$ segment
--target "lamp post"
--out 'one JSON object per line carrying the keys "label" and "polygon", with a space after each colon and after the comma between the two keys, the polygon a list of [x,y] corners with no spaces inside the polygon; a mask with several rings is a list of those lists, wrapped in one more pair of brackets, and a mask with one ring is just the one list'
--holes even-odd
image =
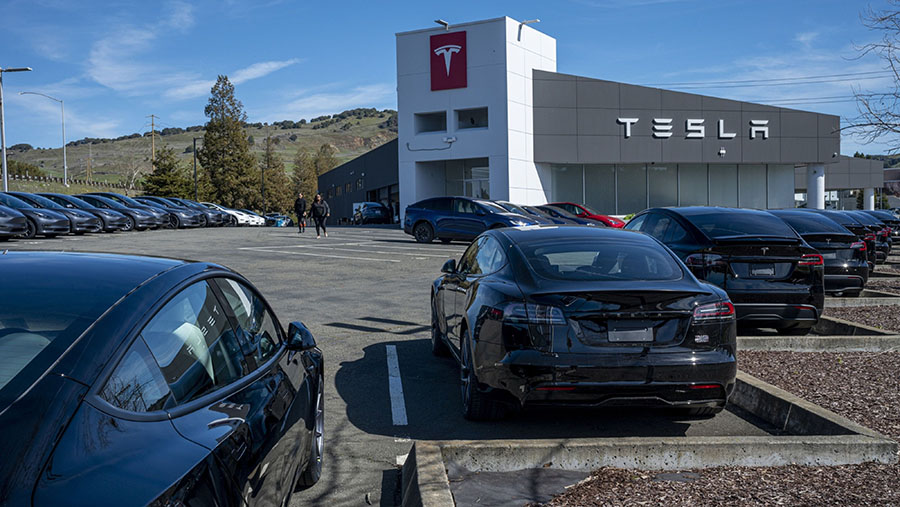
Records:
{"label": "lamp post", "polygon": [[198,139],[204,139],[201,137],[193,137],[193,150],[192,154],[193,156],[193,170],[194,184],[195,202],[199,202],[198,193],[197,167],[196,143]]}
{"label": "lamp post", "polygon": [[266,150],[265,154],[266,158],[265,162],[265,166],[262,171],[262,186],[261,184],[263,207],[263,215],[267,214],[266,213],[266,208],[265,185],[265,172],[269,167],[269,152],[270,148],[269,129],[268,123],[265,123],[266,131]]}
{"label": "lamp post", "polygon": [[67,174],[66,140],[65,121],[64,101],[39,92],[23,91],[25,92],[19,92],[19,95],[29,94],[42,96],[60,103],[61,107],[62,131],[62,155],[63,153],[64,184],[67,188],[69,186]]}
{"label": "lamp post", "polygon": [[0,67],[0,160],[0,165],[2,168],[3,192],[8,191],[8,174],[5,136],[4,109],[2,87],[2,77],[4,72],[18,72],[31,71],[31,67],[15,68],[5,68]]}

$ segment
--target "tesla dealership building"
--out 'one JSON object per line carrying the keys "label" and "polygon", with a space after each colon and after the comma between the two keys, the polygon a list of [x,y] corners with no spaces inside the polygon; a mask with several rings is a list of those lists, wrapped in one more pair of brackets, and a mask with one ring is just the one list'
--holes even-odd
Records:
{"label": "tesla dealership building", "polygon": [[852,189],[883,184],[882,169],[872,164],[849,164],[840,154],[839,117],[558,73],[555,39],[509,17],[452,25],[396,34],[399,138],[397,142],[400,210],[423,198],[446,195],[463,195],[528,204],[562,201],[585,203],[604,213],[623,215],[656,206],[714,205],[766,208],[794,207],[795,188],[806,189],[810,206],[824,207],[826,167],[839,163]]}

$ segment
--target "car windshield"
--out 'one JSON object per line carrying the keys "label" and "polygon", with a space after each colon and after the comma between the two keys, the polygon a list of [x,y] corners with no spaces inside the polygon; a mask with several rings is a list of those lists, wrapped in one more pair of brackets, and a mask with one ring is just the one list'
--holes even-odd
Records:
{"label": "car windshield", "polygon": [[879,219],[872,216],[866,213],[859,211],[848,211],[852,216],[862,223],[868,225],[877,225],[879,226],[883,224]]}
{"label": "car windshield", "polygon": [[57,203],[64,207],[69,207],[68,204],[70,204],[77,208],[96,208],[83,200],[73,196],[65,196],[65,198],[53,195],[55,196],[47,197],[49,199],[56,199]]}
{"label": "car windshield", "polygon": [[721,238],[749,236],[797,238],[796,233],[780,219],[770,214],[762,212],[725,212],[721,210],[711,209],[707,211],[689,215],[685,217],[710,238],[714,239]]}
{"label": "car windshield", "polygon": [[486,208],[488,212],[495,213],[508,213],[508,210],[497,204],[493,202],[481,200],[478,200],[477,203]]}
{"label": "car windshield", "polygon": [[575,219],[579,217],[561,208],[553,206],[538,207],[537,208],[548,213],[555,213],[564,218],[571,219]]}
{"label": "car windshield", "polygon": [[64,208],[63,206],[51,200],[39,195],[33,194],[29,194],[25,199],[35,203],[41,207],[46,208],[53,208],[57,209]]}
{"label": "car windshield", "polygon": [[497,203],[498,206],[502,207],[508,211],[521,214],[526,216],[530,214],[527,210],[520,206],[510,203],[505,202],[503,203]]}
{"label": "car windshield", "polygon": [[127,196],[122,195],[118,194],[115,194],[115,197],[111,197],[112,200],[119,201],[132,206],[142,206],[143,204]]}
{"label": "car windshield", "polygon": [[181,203],[169,198],[157,198],[161,201],[162,201],[168,205],[168,206],[176,208],[185,208],[185,206]]}
{"label": "car windshield", "polygon": [[600,212],[595,209],[594,209],[589,206],[584,204],[580,204],[581,207],[590,214],[597,215],[605,216],[605,214]]}
{"label": "car windshield", "polygon": [[128,209],[127,207],[120,203],[116,201],[102,196],[90,195],[85,195],[80,197],[89,203],[93,200],[110,207],[116,209]]}
{"label": "car windshield", "polygon": [[11,208],[20,209],[24,209],[33,208],[34,206],[27,203],[19,199],[8,194],[0,193],[0,204],[4,205]]}
{"label": "car windshield", "polygon": [[618,281],[622,280],[643,281],[676,280],[683,278],[683,273],[677,261],[660,246],[649,242],[632,242],[615,239],[604,239],[580,240],[576,242],[540,241],[520,243],[519,247],[534,272],[543,278],[559,280],[584,281]]}
{"label": "car windshield", "polygon": [[812,213],[796,212],[781,213],[775,212],[774,214],[786,222],[800,234],[815,234],[828,233],[853,234],[841,225],[827,217]]}

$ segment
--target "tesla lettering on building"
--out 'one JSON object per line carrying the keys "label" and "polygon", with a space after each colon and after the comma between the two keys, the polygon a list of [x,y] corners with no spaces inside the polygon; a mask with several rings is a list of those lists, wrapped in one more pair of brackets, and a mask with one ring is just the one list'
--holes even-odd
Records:
{"label": "tesla lettering on building", "polygon": [[467,68],[466,31],[455,32],[430,36],[431,86],[432,91],[462,88],[467,87]]}

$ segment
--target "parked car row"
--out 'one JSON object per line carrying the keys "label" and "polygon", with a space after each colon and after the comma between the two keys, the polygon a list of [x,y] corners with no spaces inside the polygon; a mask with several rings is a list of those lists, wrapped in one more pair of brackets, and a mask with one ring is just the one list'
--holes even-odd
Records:
{"label": "parked car row", "polygon": [[263,226],[279,218],[268,219],[248,210],[236,210],[213,203],[199,203],[188,199],[151,196],[130,197],[112,192],[95,192],[77,195],[50,193],[0,192],[0,242],[15,237],[32,238],[39,235],[48,238],[71,233],[78,235],[89,233],[125,231],[167,228],[185,228],[246,225],[251,226]]}

